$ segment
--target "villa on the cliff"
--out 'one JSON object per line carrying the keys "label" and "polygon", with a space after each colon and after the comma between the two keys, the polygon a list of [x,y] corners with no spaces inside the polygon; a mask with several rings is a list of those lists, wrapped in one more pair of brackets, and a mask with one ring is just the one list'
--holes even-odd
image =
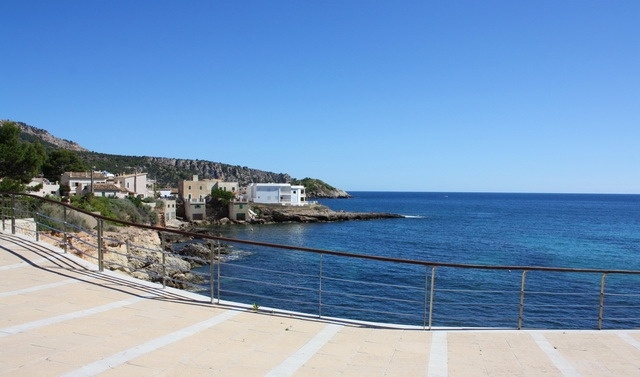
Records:
{"label": "villa on the cliff", "polygon": [[216,179],[209,179],[199,180],[198,175],[193,175],[192,180],[184,180],[179,183],[178,190],[178,195],[182,198],[184,205],[185,218],[190,221],[197,220],[204,220],[206,217],[206,198],[211,195],[213,189],[218,189],[238,194],[239,188],[237,182],[226,182]]}
{"label": "villa on the cliff", "polygon": [[33,194],[42,197],[49,195],[59,195],[60,186],[59,182],[51,182],[47,179],[42,177],[33,178],[27,186],[29,191]]}
{"label": "villa on the cliff", "polygon": [[288,183],[251,183],[247,188],[247,194],[250,202],[262,204],[271,204],[292,205],[296,206],[307,205],[305,187],[301,185],[292,185]]}
{"label": "villa on the cliff", "polygon": [[206,198],[211,195],[213,189],[220,189],[224,191],[232,192],[236,194],[235,198],[229,206],[229,217],[234,220],[244,220],[251,215],[249,211],[250,203],[263,204],[272,204],[302,206],[307,204],[305,188],[301,185],[292,185],[288,183],[252,183],[241,190],[237,182],[226,182],[215,179],[208,179],[200,180],[196,174],[192,179],[179,182],[178,193],[184,204],[185,220],[191,221],[206,220]]}

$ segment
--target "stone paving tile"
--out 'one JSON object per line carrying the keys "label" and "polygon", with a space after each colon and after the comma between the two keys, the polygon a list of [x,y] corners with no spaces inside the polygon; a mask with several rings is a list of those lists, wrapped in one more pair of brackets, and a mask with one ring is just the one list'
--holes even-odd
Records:
{"label": "stone paving tile", "polygon": [[[434,362],[443,365],[447,376],[563,376],[562,371],[588,376],[640,376],[640,331],[565,331],[441,330],[429,331],[362,327],[345,323],[339,327],[324,321],[275,313],[231,310],[227,307],[200,302],[190,302],[183,293],[133,281],[108,272],[73,271],[82,264],[74,260],[38,262],[42,269],[31,266],[1,269],[19,262],[19,258],[0,249],[0,279],[7,283],[0,287],[0,294],[77,277],[83,282],[30,292],[0,297],[0,329],[41,320],[61,319],[50,324],[34,326],[19,333],[0,333],[0,376],[60,375],[96,364],[101,376],[263,376],[273,371],[300,376],[426,376]],[[24,250],[25,240],[9,242],[6,236],[0,236],[0,246],[15,248],[34,261],[47,253],[44,245]],[[80,311],[98,307],[108,303],[120,303],[106,311],[89,313],[77,318],[64,317]],[[328,329],[336,329],[324,337],[318,337]],[[151,294],[160,295],[154,298],[142,298]],[[307,356],[301,352],[312,349]]]}
{"label": "stone paving tile", "polygon": [[526,332],[484,331],[452,331],[447,334],[449,361],[449,375],[454,376],[465,376],[469,375],[486,376],[535,376],[539,375],[552,376],[562,376],[560,372]]}
{"label": "stone paving tile", "polygon": [[545,333],[545,337],[551,342],[561,355],[567,359],[583,376],[607,376],[640,375],[640,350],[627,343],[614,332],[580,332],[572,331],[561,333]]}

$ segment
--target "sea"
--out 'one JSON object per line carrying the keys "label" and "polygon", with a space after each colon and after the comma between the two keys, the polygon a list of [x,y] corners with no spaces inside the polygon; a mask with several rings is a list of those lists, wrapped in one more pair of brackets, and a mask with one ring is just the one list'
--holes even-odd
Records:
{"label": "sea", "polygon": [[[405,192],[351,192],[351,199],[321,199],[319,203],[337,211],[395,213],[403,218],[336,222],[217,226],[211,232],[229,238],[415,261],[473,266],[507,266],[500,270],[387,263],[286,250],[257,248],[237,243],[221,265],[220,298],[254,305],[357,320],[434,327],[579,328],[640,328],[640,195]],[[561,268],[567,271],[529,270],[533,267]]]}

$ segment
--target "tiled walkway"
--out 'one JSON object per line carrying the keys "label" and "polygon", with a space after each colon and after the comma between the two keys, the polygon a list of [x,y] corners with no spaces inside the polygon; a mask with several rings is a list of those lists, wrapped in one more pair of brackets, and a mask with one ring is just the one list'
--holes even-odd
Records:
{"label": "tiled walkway", "polygon": [[411,329],[375,328],[290,315],[259,312],[233,305],[213,305],[201,297],[139,281],[111,272],[100,273],[91,265],[44,243],[37,243],[22,237],[0,233],[0,376],[383,376],[640,376],[640,330],[611,331],[445,330],[424,331]]}

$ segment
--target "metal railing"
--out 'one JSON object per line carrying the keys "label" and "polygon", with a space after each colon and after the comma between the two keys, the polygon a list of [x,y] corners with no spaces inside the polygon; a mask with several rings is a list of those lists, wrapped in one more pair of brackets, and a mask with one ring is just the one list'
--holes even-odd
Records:
{"label": "metal railing", "polygon": [[[634,287],[640,286],[640,271],[563,268],[526,266],[498,266],[445,263],[402,259],[251,241],[130,223],[93,214],[56,201],[26,194],[8,194],[1,197],[2,230],[33,235],[36,240],[45,239],[64,249],[94,260],[100,270],[119,269],[135,276],[207,295],[213,304],[222,300],[246,304],[255,310],[294,311],[320,317],[330,317],[418,327],[428,329],[436,327],[477,328],[640,328],[640,293]],[[159,247],[119,240],[105,235],[105,228],[120,229],[125,226],[158,232],[161,243]],[[195,244],[207,251],[198,255],[185,254],[183,246]],[[79,226],[78,216],[94,219],[95,226]],[[189,240],[184,242],[169,242],[176,237]],[[184,268],[184,262],[189,262],[188,272]]]}

